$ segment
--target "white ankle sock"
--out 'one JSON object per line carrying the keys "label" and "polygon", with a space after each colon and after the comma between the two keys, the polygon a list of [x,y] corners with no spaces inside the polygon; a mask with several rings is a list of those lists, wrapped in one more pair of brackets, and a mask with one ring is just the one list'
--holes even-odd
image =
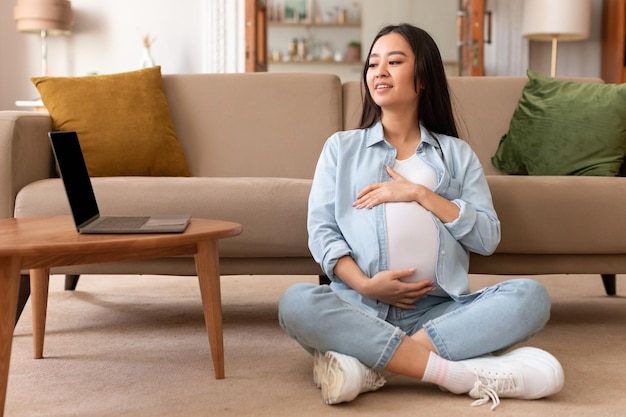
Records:
{"label": "white ankle sock", "polygon": [[425,382],[433,383],[442,387],[453,393],[460,394],[469,392],[473,388],[476,378],[467,368],[462,362],[456,362],[447,360],[431,352],[429,358],[422,380]]}

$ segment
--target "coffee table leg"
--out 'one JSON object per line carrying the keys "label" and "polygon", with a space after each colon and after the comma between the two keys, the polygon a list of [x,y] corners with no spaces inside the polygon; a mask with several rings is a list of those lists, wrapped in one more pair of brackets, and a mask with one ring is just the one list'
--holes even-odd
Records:
{"label": "coffee table leg", "polygon": [[43,358],[43,351],[47,311],[47,307],[49,288],[49,269],[31,269],[30,274],[31,297],[32,315],[33,347],[34,351],[34,358],[39,359]]}
{"label": "coffee table leg", "polygon": [[225,377],[224,364],[223,330],[222,321],[221,290],[219,268],[219,256],[216,241],[204,241],[198,243],[197,250],[195,257],[196,268],[198,276],[206,327],[213,361],[215,376],[216,379],[221,379]]}
{"label": "coffee table leg", "polygon": [[20,281],[20,267],[21,262],[19,257],[1,257],[0,260],[0,417],[4,415],[5,404],[11,353],[12,343]]}

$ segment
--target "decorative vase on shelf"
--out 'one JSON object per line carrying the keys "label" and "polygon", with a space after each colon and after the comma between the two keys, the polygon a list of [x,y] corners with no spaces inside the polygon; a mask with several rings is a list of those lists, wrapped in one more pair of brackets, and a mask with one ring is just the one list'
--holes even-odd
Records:
{"label": "decorative vase on shelf", "polygon": [[140,65],[141,68],[145,68],[154,67],[155,65],[154,59],[153,59],[151,54],[150,47],[154,40],[150,39],[149,35],[145,35],[143,39],[143,50]]}

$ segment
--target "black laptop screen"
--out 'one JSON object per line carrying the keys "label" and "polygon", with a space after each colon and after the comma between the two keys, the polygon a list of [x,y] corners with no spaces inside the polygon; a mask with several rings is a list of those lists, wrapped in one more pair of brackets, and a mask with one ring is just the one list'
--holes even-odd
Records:
{"label": "black laptop screen", "polygon": [[99,211],[86,165],[76,132],[71,131],[69,132],[50,132],[49,136],[61,178],[62,178],[75,222],[77,227],[98,215]]}

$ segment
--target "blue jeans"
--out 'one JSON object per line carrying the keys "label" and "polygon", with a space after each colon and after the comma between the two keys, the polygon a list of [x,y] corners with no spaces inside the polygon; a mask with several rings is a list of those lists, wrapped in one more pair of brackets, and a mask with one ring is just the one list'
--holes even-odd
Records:
{"label": "blue jeans", "polygon": [[511,279],[480,290],[475,298],[463,303],[447,297],[429,296],[419,300],[416,309],[410,310],[392,307],[385,320],[372,316],[338,296],[326,285],[317,285],[306,283],[295,284],[286,290],[279,302],[279,322],[285,331],[311,353],[316,350],[321,352],[334,351],[355,357],[367,366],[376,370],[384,369],[394,354],[404,336],[411,336],[423,327],[440,357],[456,361],[479,356],[507,348],[530,337],[540,331],[548,321],[550,309],[550,298],[544,287],[536,281],[528,279]]}

